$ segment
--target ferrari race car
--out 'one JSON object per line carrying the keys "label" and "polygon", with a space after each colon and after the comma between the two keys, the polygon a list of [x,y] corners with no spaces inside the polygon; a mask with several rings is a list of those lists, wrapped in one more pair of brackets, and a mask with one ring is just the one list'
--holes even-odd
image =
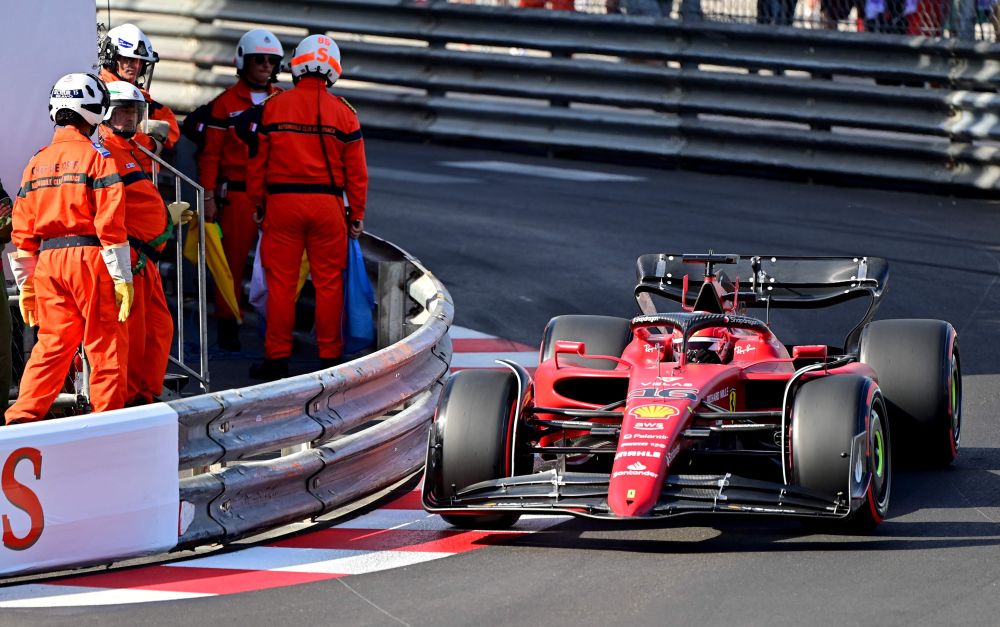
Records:
{"label": "ferrari race car", "polygon": [[[564,514],[607,519],[652,519],[694,513],[762,514],[817,519],[854,531],[872,529],[886,517],[891,493],[893,454],[902,454],[921,467],[945,466],[955,460],[961,432],[962,379],[956,330],[946,321],[909,319],[872,321],[886,288],[888,265],[884,258],[743,256],[712,254],[646,254],[638,258],[636,296],[642,314],[631,319],[576,315],[554,317],[545,329],[535,377],[517,363],[501,361],[506,370],[463,370],[448,380],[430,430],[422,497],[424,508],[458,527],[501,528],[514,524],[523,513]],[[771,332],[771,311],[783,308],[820,308],[860,298],[870,299],[866,310],[841,347],[824,344],[786,346]],[[746,315],[749,310],[763,310],[763,318]],[[680,310],[664,313],[663,302]]]}

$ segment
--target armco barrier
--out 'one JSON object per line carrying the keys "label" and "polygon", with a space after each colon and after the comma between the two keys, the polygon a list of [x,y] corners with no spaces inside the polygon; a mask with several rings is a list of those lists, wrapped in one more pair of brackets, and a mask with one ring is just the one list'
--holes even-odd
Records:
{"label": "armco barrier", "polygon": [[900,182],[956,190],[993,190],[1000,175],[1000,95],[1000,46],[957,41],[702,22],[698,23],[449,4],[346,0],[299,0],[275,6],[247,0],[158,2],[151,0],[112,0],[115,23],[131,19],[149,33],[162,58],[153,85],[153,94],[183,112],[207,101],[235,79],[218,68],[229,66],[242,29],[227,25],[233,22],[260,24],[277,30],[288,51],[301,36],[280,34],[283,27],[335,33],[343,53],[344,83],[336,89],[359,109],[364,129],[440,138],[524,144],[546,148],[718,164],[770,168],[804,175],[819,174],[849,182],[863,179]]}
{"label": "armco barrier", "polygon": [[[180,468],[189,469],[224,462],[242,462],[214,472],[181,479],[180,491],[182,520],[179,548],[236,538],[252,532],[319,515],[387,486],[420,468],[423,462],[427,428],[452,354],[447,331],[453,317],[453,306],[445,289],[420,263],[397,252],[387,242],[365,235],[366,260],[375,263],[405,263],[410,269],[406,292],[414,306],[405,323],[415,330],[398,343],[336,368],[251,387],[171,401],[180,418]],[[312,443],[314,448],[274,459],[254,461],[245,460],[305,442]]]}
{"label": "armco barrier", "polygon": [[[157,415],[161,428],[164,412],[177,415],[177,470],[206,469],[209,471],[179,479],[177,542],[173,550],[229,540],[320,515],[388,487],[420,469],[424,461],[427,429],[451,360],[451,343],[447,333],[453,319],[453,304],[444,286],[420,263],[386,241],[364,233],[362,243],[367,265],[390,277],[401,277],[398,284],[387,285],[380,279],[380,293],[403,292],[388,300],[405,304],[401,312],[383,314],[400,327],[401,340],[358,359],[330,369],[242,389],[228,390],[116,413],[125,418],[144,411]],[[69,543],[54,562],[50,546],[44,554],[44,570],[111,562],[128,556],[165,550],[161,544],[145,546],[129,545],[128,553],[79,556]],[[0,549],[0,575],[39,570],[28,546],[22,552]],[[14,473],[23,456],[8,457],[3,435],[22,433],[34,425],[0,432],[0,463],[11,464]],[[25,526],[35,534],[44,524],[12,516],[13,535],[21,538]],[[99,497],[114,499],[114,486],[85,486],[84,491],[108,489]],[[71,533],[56,520],[49,525],[49,535]],[[18,479],[29,481],[30,459],[26,457]],[[63,424],[85,434],[87,425],[68,419]],[[25,498],[15,485],[15,506],[24,509]],[[48,431],[58,430],[59,422],[43,423]],[[113,458],[94,465],[114,465]],[[89,421],[99,423],[101,415],[94,415]],[[291,447],[302,450],[282,455]],[[85,460],[87,451],[76,451]]]}

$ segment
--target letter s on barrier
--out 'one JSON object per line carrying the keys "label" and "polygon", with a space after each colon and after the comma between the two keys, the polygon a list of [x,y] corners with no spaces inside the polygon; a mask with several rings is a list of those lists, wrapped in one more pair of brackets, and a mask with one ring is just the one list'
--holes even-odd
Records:
{"label": "letter s on barrier", "polygon": [[5,547],[14,550],[26,550],[36,543],[44,530],[44,514],[38,496],[29,488],[17,482],[14,472],[19,462],[26,459],[32,463],[36,480],[40,479],[42,458],[39,449],[25,447],[13,451],[4,463],[2,471],[2,492],[9,503],[28,514],[31,524],[30,531],[23,537],[17,537],[14,533],[8,515],[4,514],[2,518],[3,535],[2,540]]}

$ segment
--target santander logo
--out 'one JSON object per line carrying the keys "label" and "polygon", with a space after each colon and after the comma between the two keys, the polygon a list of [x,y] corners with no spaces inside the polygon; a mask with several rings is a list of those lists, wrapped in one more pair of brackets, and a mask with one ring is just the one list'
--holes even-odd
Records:
{"label": "santander logo", "polygon": [[634,463],[627,466],[628,470],[639,472],[637,471],[643,471],[647,469],[647,466],[638,461]]}

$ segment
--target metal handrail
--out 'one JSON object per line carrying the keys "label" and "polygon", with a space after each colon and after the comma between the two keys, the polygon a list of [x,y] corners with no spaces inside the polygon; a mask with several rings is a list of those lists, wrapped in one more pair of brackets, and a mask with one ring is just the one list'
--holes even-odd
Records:
{"label": "metal handrail", "polygon": [[[171,362],[199,381],[202,391],[207,392],[210,388],[210,376],[208,362],[208,349],[206,341],[208,325],[207,318],[207,275],[206,270],[205,227],[202,219],[204,206],[204,188],[198,183],[153,152],[136,143],[140,151],[152,159],[157,168],[164,168],[174,176],[175,201],[182,201],[182,183],[191,187],[195,193],[195,212],[198,217],[199,238],[198,249],[198,261],[196,268],[198,301],[199,367],[197,371],[188,366],[185,359],[185,319],[183,291],[184,281],[184,266],[183,247],[184,229],[177,225],[175,233],[176,237],[176,265],[175,272],[177,291],[175,340],[176,338],[177,357],[169,356]],[[158,177],[154,175],[153,180],[157,181]]]}

